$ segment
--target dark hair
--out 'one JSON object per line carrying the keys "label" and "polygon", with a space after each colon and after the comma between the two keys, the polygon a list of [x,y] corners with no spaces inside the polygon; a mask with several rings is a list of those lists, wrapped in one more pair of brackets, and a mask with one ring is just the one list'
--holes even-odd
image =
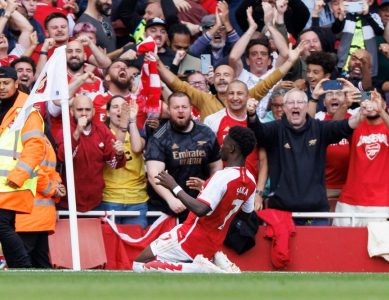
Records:
{"label": "dark hair", "polygon": [[239,126],[233,126],[229,131],[228,136],[236,143],[240,150],[241,154],[245,157],[247,157],[253,150],[256,144],[256,139],[254,134],[251,129]]}
{"label": "dark hair", "polygon": [[52,20],[56,18],[60,18],[65,19],[68,24],[68,20],[67,18],[63,13],[55,12],[50,14],[45,18],[44,23],[44,27],[47,31],[48,27],[48,23]]}
{"label": "dark hair", "polygon": [[106,109],[108,112],[111,106],[112,100],[117,99],[115,98],[120,98],[127,102],[127,99],[122,96],[118,95],[114,95],[114,97],[113,95],[107,103],[106,105]]}
{"label": "dark hair", "polygon": [[172,41],[175,34],[181,34],[188,35],[190,38],[191,34],[191,33],[186,25],[179,23],[177,23],[170,26],[168,33],[168,35],[170,42]]}
{"label": "dark hair", "polygon": [[12,62],[10,66],[13,68],[15,68],[16,64],[21,63],[19,62],[24,62],[30,64],[33,70],[34,75],[36,71],[36,66],[35,61],[30,57],[22,56],[12,61]]}
{"label": "dark hair", "polygon": [[167,101],[167,105],[170,106],[170,104],[171,98],[176,97],[184,97],[188,98],[190,105],[192,105],[191,100],[191,99],[188,94],[187,94],[183,92],[174,92],[168,97]]}
{"label": "dark hair", "polygon": [[109,129],[110,125],[110,119],[108,115],[108,111],[110,110],[111,104],[113,99],[120,98],[126,101],[127,103],[127,99],[126,99],[122,96],[118,95],[114,95],[114,97],[113,95],[107,103],[106,106],[107,113],[106,118],[104,123]]}
{"label": "dark hair", "polygon": [[331,74],[334,70],[336,66],[336,59],[333,54],[326,52],[315,51],[310,54],[306,59],[306,64],[309,65],[309,64],[318,65],[322,66],[324,73],[329,74]]}
{"label": "dark hair", "polygon": [[258,39],[254,39],[250,40],[246,48],[245,53],[246,59],[249,55],[251,47],[255,46],[256,45],[261,45],[267,48],[268,50],[268,54],[270,57],[270,46],[269,39],[265,36],[262,37]]}

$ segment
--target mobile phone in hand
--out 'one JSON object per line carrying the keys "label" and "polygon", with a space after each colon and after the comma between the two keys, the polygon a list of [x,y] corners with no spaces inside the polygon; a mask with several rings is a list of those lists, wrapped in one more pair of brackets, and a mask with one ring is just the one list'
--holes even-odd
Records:
{"label": "mobile phone in hand", "polygon": [[211,55],[209,54],[203,54],[200,56],[201,64],[201,73],[204,74],[204,75],[209,73],[210,66],[212,65],[211,62]]}
{"label": "mobile phone in hand", "polygon": [[341,90],[343,87],[343,83],[341,81],[335,80],[328,80],[322,83],[323,90]]}

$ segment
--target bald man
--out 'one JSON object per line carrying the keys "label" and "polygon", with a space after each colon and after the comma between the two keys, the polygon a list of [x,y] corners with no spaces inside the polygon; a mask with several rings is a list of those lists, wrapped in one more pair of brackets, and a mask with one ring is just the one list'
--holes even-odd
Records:
{"label": "bald man", "polygon": [[[72,117],[71,128],[72,152],[74,168],[74,175],[77,211],[84,212],[92,210],[97,210],[101,202],[103,196],[102,192],[104,187],[103,173],[103,169],[106,163],[113,168],[119,168],[124,166],[126,161],[124,154],[124,148],[122,142],[116,139],[108,128],[100,122],[93,122],[94,111],[93,104],[90,98],[86,96],[78,96],[74,98],[70,113]],[[58,146],[58,157],[60,161],[65,162],[63,134],[61,136]],[[60,208],[68,208],[67,198],[62,198],[60,204]],[[67,179],[63,176],[64,181]]]}
{"label": "bald man", "polygon": [[[69,83],[73,81],[78,77],[82,76],[85,72],[85,64],[87,57],[83,46],[80,41],[76,40],[69,42],[66,47],[66,55],[68,74],[68,81]],[[95,76],[91,77],[86,78],[88,79],[79,80],[76,88],[74,88],[74,95],[90,93],[100,93],[104,92],[103,81],[99,78]]]}

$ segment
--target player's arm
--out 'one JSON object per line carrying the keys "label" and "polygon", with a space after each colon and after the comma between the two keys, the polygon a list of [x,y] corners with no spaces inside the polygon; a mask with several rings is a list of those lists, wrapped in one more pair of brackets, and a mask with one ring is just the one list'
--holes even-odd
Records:
{"label": "player's arm", "polygon": [[210,210],[211,212],[211,207],[204,203],[192,197],[185,192],[177,183],[172,176],[165,171],[157,173],[159,174],[154,177],[160,182],[155,182],[156,185],[162,186],[171,191],[189,210],[199,217],[205,216]]}
{"label": "player's arm", "polygon": [[185,210],[185,206],[179,201],[179,198],[174,196],[169,188],[165,188],[165,186],[159,184],[156,180],[156,176],[165,170],[165,163],[160,161],[152,160],[148,160],[150,161],[146,161],[147,174],[149,182],[155,191],[162,198],[166,201],[172,211],[179,213]]}

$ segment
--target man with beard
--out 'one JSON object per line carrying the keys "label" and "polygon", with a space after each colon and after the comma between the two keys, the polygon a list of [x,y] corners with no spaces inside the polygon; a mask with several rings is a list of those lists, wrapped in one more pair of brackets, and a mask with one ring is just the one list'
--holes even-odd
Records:
{"label": "man with beard", "polygon": [[[77,39],[68,43],[66,47],[66,57],[68,70],[67,79],[69,83],[69,96],[71,97],[79,95],[86,95],[99,93],[103,93],[104,89],[103,84],[101,79],[93,75],[92,73],[84,71],[84,67],[86,56],[83,45]],[[50,130],[57,143],[60,138],[59,134],[62,127],[62,120],[61,107],[59,101],[49,101],[47,104],[47,109],[50,119]]]}
{"label": "man with beard", "polygon": [[[366,108],[368,112],[366,118],[354,132],[351,139],[350,146],[349,167],[346,182],[336,206],[335,212],[372,213],[389,213],[389,183],[387,179],[387,174],[389,166],[389,145],[388,141],[389,133],[389,116],[386,110],[386,104],[378,92],[371,92],[371,101],[367,100],[362,102],[361,106]],[[356,218],[354,224],[356,226],[367,226],[368,222],[373,221],[380,221],[382,219]],[[352,226],[351,220],[347,218],[334,219],[333,225],[338,226]],[[385,217],[381,221],[386,221]]]}
{"label": "man with beard", "polygon": [[116,35],[111,23],[110,17],[111,13],[112,0],[88,0],[88,4],[86,9],[84,13],[78,18],[77,23],[83,22],[87,22],[92,24],[96,29],[96,33],[97,45],[101,47],[106,49],[108,53],[116,50]]}
{"label": "man with beard", "polygon": [[[74,122],[71,122],[71,133],[73,157],[75,189],[76,197],[77,211],[84,212],[94,209],[100,204],[103,197],[104,182],[103,175],[103,169],[106,164],[113,168],[119,168],[125,166],[126,160],[122,141],[117,140],[107,127],[99,122],[92,121],[94,112],[92,100],[84,95],[75,97],[71,109],[71,113]],[[65,162],[63,134],[61,132],[58,148],[58,160]],[[67,199],[61,199],[60,206],[64,208],[68,207]]]}
{"label": "man with beard", "polygon": [[348,65],[348,72],[343,72],[343,76],[348,80],[352,82],[356,87],[363,91],[365,91],[373,89],[372,68],[372,56],[367,50],[363,49],[357,49],[351,54]]}
{"label": "man with beard", "polygon": [[[66,49],[66,55],[68,75],[68,82],[72,82],[75,77],[81,76],[86,72],[84,71],[86,56],[82,43],[77,40],[75,40],[68,43]],[[93,75],[93,78],[86,81],[82,81],[78,88],[73,87],[74,91],[72,91],[73,96],[74,95],[92,93],[102,93],[104,90],[103,84],[101,79]]]}
{"label": "man with beard", "polygon": [[204,180],[218,170],[222,169],[222,163],[220,159],[219,146],[217,142],[215,134],[207,126],[198,124],[191,120],[192,105],[188,94],[177,92],[170,95],[168,99],[168,108],[170,115],[170,120],[163,125],[148,141],[145,157],[149,183],[148,191],[150,196],[149,205],[149,211],[157,210],[172,215],[178,216],[181,223],[186,217],[188,212],[185,206],[177,197],[173,192],[161,186],[157,185],[155,177],[162,171],[167,170],[184,190],[187,193],[193,197],[197,196],[199,187],[197,186],[198,179]]}
{"label": "man with beard", "polygon": [[[130,73],[129,68],[126,61],[121,59],[117,59],[106,69],[105,74],[104,81],[108,92],[88,93],[86,94],[93,100],[93,104],[95,112],[94,116],[94,120],[104,123],[106,120],[107,111],[106,106],[107,104],[113,96],[120,96],[124,98],[129,102],[132,98],[131,88],[133,81],[133,77]],[[76,79],[79,84],[91,77],[94,77],[89,73],[85,73]],[[145,119],[143,118],[140,120],[138,116],[137,124],[139,128],[143,127]],[[143,110],[145,104],[138,103],[139,110]]]}
{"label": "man with beard", "polygon": [[217,5],[217,13],[214,15],[208,15],[202,18],[200,26],[203,32],[203,33],[189,48],[188,54],[198,57],[203,54],[211,54],[211,62],[213,66],[216,66],[228,62],[228,56],[232,46],[239,40],[239,36],[231,24],[229,18],[229,11],[227,1],[219,1]]}
{"label": "man with beard", "polygon": [[[62,13],[51,13],[45,20],[45,26],[47,37],[44,42],[44,43],[37,46],[32,56],[33,60],[37,63],[37,75],[42,70],[47,61],[51,56],[56,48],[67,44],[69,40],[69,28],[68,19]],[[84,44],[84,50],[87,55],[87,62],[99,68],[107,68],[111,62],[102,50],[93,43],[86,36],[81,34],[77,39]]]}

